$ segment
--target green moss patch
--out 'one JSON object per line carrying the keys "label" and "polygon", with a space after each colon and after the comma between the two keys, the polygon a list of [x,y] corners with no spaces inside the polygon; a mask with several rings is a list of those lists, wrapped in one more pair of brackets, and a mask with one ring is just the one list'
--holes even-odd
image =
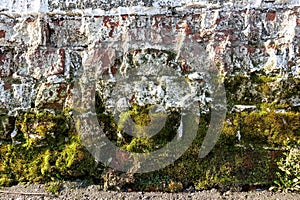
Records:
{"label": "green moss patch", "polygon": [[1,180],[0,184],[4,185],[21,182],[45,182],[58,179],[67,179],[72,180],[78,178],[84,178],[88,177],[92,178],[96,171],[96,164],[93,158],[89,153],[82,145],[78,137],[70,126],[70,121],[68,121],[68,117],[63,114],[54,114],[46,112],[39,113],[26,113],[19,115],[16,124],[18,131],[17,135],[13,139],[13,143],[5,143],[0,146],[0,170]]}
{"label": "green moss patch", "polygon": [[[173,180],[182,183],[184,187],[193,186],[197,189],[218,188],[225,188],[234,187],[241,188],[245,185],[256,186],[269,186],[273,185],[276,178],[276,173],[278,170],[277,162],[284,157],[283,153],[288,144],[300,144],[299,133],[299,113],[290,112],[282,113],[276,113],[274,110],[269,112],[262,111],[252,112],[244,112],[237,114],[228,114],[221,136],[217,144],[207,157],[202,159],[198,158],[199,148],[201,145],[209,123],[206,118],[201,118],[199,132],[193,144],[183,156],[172,165],[156,172],[139,175],[135,175],[138,181],[137,188],[146,190],[150,190],[154,187],[161,189],[166,181],[157,181],[155,186],[148,183],[148,177],[155,177],[160,180],[158,177],[167,177],[167,180]],[[237,136],[238,130],[241,135],[240,141]],[[149,185],[148,189],[145,185]],[[143,183],[141,188],[140,183]]]}
{"label": "green moss patch", "polygon": [[[18,131],[12,142],[3,143],[0,147],[0,185],[8,185],[21,182],[46,182],[58,180],[89,179],[98,182],[104,181],[111,188],[132,188],[136,190],[153,191],[180,191],[186,187],[193,186],[197,189],[239,187],[246,185],[262,185],[271,186],[276,179],[278,170],[278,162],[284,158],[285,147],[292,144],[296,146],[300,144],[299,113],[290,111],[283,113],[278,112],[274,109],[268,110],[263,106],[256,111],[228,114],[221,136],[213,150],[203,159],[198,158],[198,153],[209,124],[209,116],[204,116],[200,118],[198,134],[191,147],[175,163],[161,170],[144,174],[126,175],[122,173],[109,173],[109,177],[104,180],[108,175],[100,170],[90,154],[82,145],[78,136],[72,126],[71,117],[66,114],[54,114],[46,112],[38,113],[23,113],[17,119],[16,124]],[[163,145],[173,138],[178,126],[179,114],[173,113],[169,118],[163,130],[157,135],[150,138],[135,138],[124,135],[124,140],[118,144],[121,148],[134,152],[150,152],[156,149],[158,145]],[[146,111],[141,108],[135,108],[130,111],[136,121],[143,118],[139,118],[139,114],[146,115]],[[114,126],[110,116],[101,115],[99,120],[107,118],[108,126]],[[107,130],[107,134],[113,135],[119,130],[115,129]],[[240,140],[237,136],[238,131],[241,135]],[[117,180],[121,180],[125,183],[119,184]],[[114,179],[114,183],[109,182]]]}

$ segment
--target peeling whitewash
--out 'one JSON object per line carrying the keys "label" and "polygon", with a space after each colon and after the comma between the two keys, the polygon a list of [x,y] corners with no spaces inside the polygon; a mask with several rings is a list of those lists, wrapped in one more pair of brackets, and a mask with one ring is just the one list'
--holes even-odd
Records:
{"label": "peeling whitewash", "polygon": [[[285,90],[299,88],[300,68],[300,46],[299,42],[300,28],[300,0],[294,0],[287,1],[281,0],[243,0],[239,1],[227,0],[222,1],[188,0],[129,1],[117,0],[108,1],[84,0],[15,0],[1,0],[0,5],[0,109],[9,115],[16,115],[18,111],[34,109],[62,109],[70,105],[72,82],[76,81],[81,72],[88,67],[88,60],[84,60],[86,55],[93,55],[93,49],[116,45],[116,42],[122,43],[121,49],[116,50],[114,57],[111,51],[107,54],[99,52],[103,59],[98,62],[99,66],[106,66],[109,72],[108,83],[102,83],[102,93],[108,110],[116,105],[124,106],[129,103],[127,98],[123,104],[120,91],[128,93],[129,97],[135,97],[135,101],[140,105],[156,103],[160,104],[166,108],[184,106],[182,98],[193,98],[203,103],[203,110],[207,110],[206,104],[212,101],[207,93],[213,89],[208,85],[201,85],[201,81],[205,81],[205,77],[192,70],[185,73],[182,67],[186,61],[182,60],[183,54],[174,58],[177,64],[171,74],[166,75],[162,73],[168,61],[167,55],[156,53],[134,52],[134,50],[153,49],[168,51],[179,55],[187,40],[202,47],[205,58],[214,63],[217,67],[221,82],[225,76],[234,76],[238,75],[249,76],[253,73],[264,74],[264,76],[272,76],[275,80],[268,85],[274,89],[274,96],[261,96],[265,101],[281,101],[281,93]],[[247,88],[251,94],[260,96],[255,85],[248,84],[236,89],[235,99],[243,99]],[[293,106],[300,106],[299,89],[295,93],[283,100]],[[120,78],[128,76],[127,70],[134,70],[135,65],[140,66],[132,83],[120,81]],[[299,81],[290,85],[288,89],[275,90],[291,78]],[[123,58],[120,65],[116,65],[119,77],[112,70],[112,64],[116,58]],[[112,86],[103,86],[112,83],[119,78],[118,88],[111,93]],[[133,55],[130,61],[126,60],[127,53],[131,51]],[[141,41],[136,45],[126,45],[133,41]],[[179,73],[182,83],[174,80]],[[150,81],[149,76],[161,75]],[[186,57],[192,58],[192,54],[186,51]],[[172,41],[177,44],[168,46]],[[186,65],[193,65],[192,61]],[[100,68],[97,73],[102,73]]]}

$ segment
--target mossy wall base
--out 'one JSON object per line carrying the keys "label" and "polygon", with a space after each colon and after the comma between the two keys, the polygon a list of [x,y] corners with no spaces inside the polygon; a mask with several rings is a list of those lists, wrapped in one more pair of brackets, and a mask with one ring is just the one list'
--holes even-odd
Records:
{"label": "mossy wall base", "polygon": [[[158,190],[165,191],[179,191],[187,187],[193,186],[197,189],[220,188],[220,189],[233,188],[241,189],[248,185],[263,187],[271,186],[276,178],[276,174],[279,170],[277,164],[289,146],[299,145],[299,113],[293,112],[282,113],[259,111],[250,113],[245,111],[237,114],[228,114],[221,137],[212,152],[203,159],[198,158],[198,152],[206,132],[209,122],[206,118],[201,118],[198,135],[193,144],[183,156],[173,164],[161,170],[144,174],[126,174],[107,169],[100,163],[96,163],[93,158],[81,143],[79,137],[68,120],[70,116],[63,114],[55,115],[45,112],[36,114],[32,113],[21,114],[16,121],[18,132],[14,140],[2,143],[0,150],[1,152],[0,163],[1,185],[7,185],[24,182],[40,183],[57,180],[87,179],[92,182],[101,183],[108,189],[134,188],[135,190],[154,191]],[[43,128],[36,126],[30,129],[30,133],[38,133],[44,135],[51,132],[57,136],[36,138],[29,137],[27,126],[31,126],[35,119]],[[143,149],[151,150],[151,145],[161,143],[160,138],[156,138],[152,143],[130,147],[130,150]],[[134,145],[131,141],[124,145],[124,147]],[[240,141],[236,135],[239,129],[241,136]],[[56,122],[56,126],[49,126],[50,122]],[[161,134],[170,134],[171,129]],[[288,124],[284,124],[283,120],[288,121]]]}

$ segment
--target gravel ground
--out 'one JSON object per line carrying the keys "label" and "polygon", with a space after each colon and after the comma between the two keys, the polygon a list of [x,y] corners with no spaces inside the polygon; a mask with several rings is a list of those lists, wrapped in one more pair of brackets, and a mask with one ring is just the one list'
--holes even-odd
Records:
{"label": "gravel ground", "polygon": [[232,192],[228,191],[222,194],[215,189],[203,191],[196,192],[174,193],[144,192],[127,192],[99,191],[99,186],[95,185],[83,186],[77,183],[68,182],[70,183],[64,183],[59,193],[55,195],[50,193],[45,190],[45,185],[38,184],[24,185],[20,185],[9,187],[1,188],[0,193],[0,199],[3,200],[60,200],[80,200],[95,199],[104,200],[109,199],[118,200],[122,200],[126,199],[131,200],[139,200],[137,199],[146,200],[150,199],[159,200],[171,200],[175,199],[186,200],[195,199],[199,200],[216,199],[224,199],[237,200],[241,199],[258,200],[300,200],[300,194],[296,193],[276,193],[264,190],[260,191],[240,192]]}

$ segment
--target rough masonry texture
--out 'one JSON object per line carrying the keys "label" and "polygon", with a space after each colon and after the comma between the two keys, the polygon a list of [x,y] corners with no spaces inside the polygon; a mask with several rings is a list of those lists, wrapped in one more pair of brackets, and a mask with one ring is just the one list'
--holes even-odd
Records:
{"label": "rough masonry texture", "polygon": [[[226,90],[228,116],[224,122],[223,139],[218,148],[236,146],[223,155],[230,160],[225,163],[214,155],[201,162],[208,166],[215,164],[218,168],[198,175],[186,184],[185,177],[181,174],[182,166],[177,166],[173,176],[186,185],[192,183],[199,188],[211,187],[219,183],[269,184],[273,181],[276,167],[277,151],[290,142],[299,146],[300,130],[299,117],[300,95],[300,2],[296,0],[287,1],[281,0],[252,0],[248,1],[218,0],[194,1],[182,0],[168,1],[164,0],[152,1],[102,1],[56,0],[16,1],[2,0],[0,4],[0,143],[2,150],[0,168],[3,184],[5,184],[4,178],[14,181],[40,181],[54,171],[64,177],[78,177],[87,175],[89,167],[72,173],[72,152],[67,152],[76,145],[71,143],[73,135],[67,135],[75,130],[72,120],[72,106],[73,88],[85,69],[92,65],[101,64],[97,57],[106,57],[101,62],[114,62],[104,65],[109,66],[103,74],[108,73],[116,77],[118,73],[123,74],[122,62],[129,68],[145,65],[162,66],[174,62],[181,74],[185,74],[190,80],[194,80],[191,65],[183,60],[176,60],[176,50],[164,47],[168,40],[177,42],[176,36],[182,34],[187,40],[199,45],[217,69],[214,73],[218,74]],[[23,147],[28,151],[34,151],[25,147],[29,140],[32,148],[42,148],[37,151],[46,152],[36,164],[43,167],[35,167],[42,178],[34,179],[34,175],[20,177],[16,174],[25,169],[35,156],[29,157],[29,161],[24,161],[24,168],[20,167],[19,172],[13,169],[13,159],[26,160],[26,158],[16,158],[9,152],[14,151],[18,154],[18,145]],[[103,45],[125,44],[128,35],[140,44],[143,40],[152,41],[144,46],[133,45],[128,48],[117,49],[112,52],[100,52]],[[98,112],[107,114],[112,103],[106,101],[109,97],[109,91],[99,75],[99,92],[102,109]],[[139,107],[152,101],[144,97],[150,95],[137,90],[132,96]],[[47,145],[61,144],[61,148],[53,149],[55,159],[51,160],[52,147],[47,151]],[[224,174],[212,180],[206,178],[212,174],[224,170]],[[166,105],[172,106],[172,98],[162,98]],[[262,164],[254,161],[258,156],[266,159]],[[231,153],[240,148],[239,159]],[[164,94],[179,93],[174,86],[174,91],[164,91]],[[259,149],[252,147],[258,144],[256,140],[263,142]],[[74,153],[80,162],[82,154]],[[146,73],[148,68],[136,68]],[[109,136],[110,124],[106,129]],[[102,116],[101,121],[109,120]],[[48,164],[55,167],[48,169]],[[116,59],[111,60],[112,53]],[[129,150],[133,144],[126,146]],[[160,174],[171,174],[164,171]]]}

